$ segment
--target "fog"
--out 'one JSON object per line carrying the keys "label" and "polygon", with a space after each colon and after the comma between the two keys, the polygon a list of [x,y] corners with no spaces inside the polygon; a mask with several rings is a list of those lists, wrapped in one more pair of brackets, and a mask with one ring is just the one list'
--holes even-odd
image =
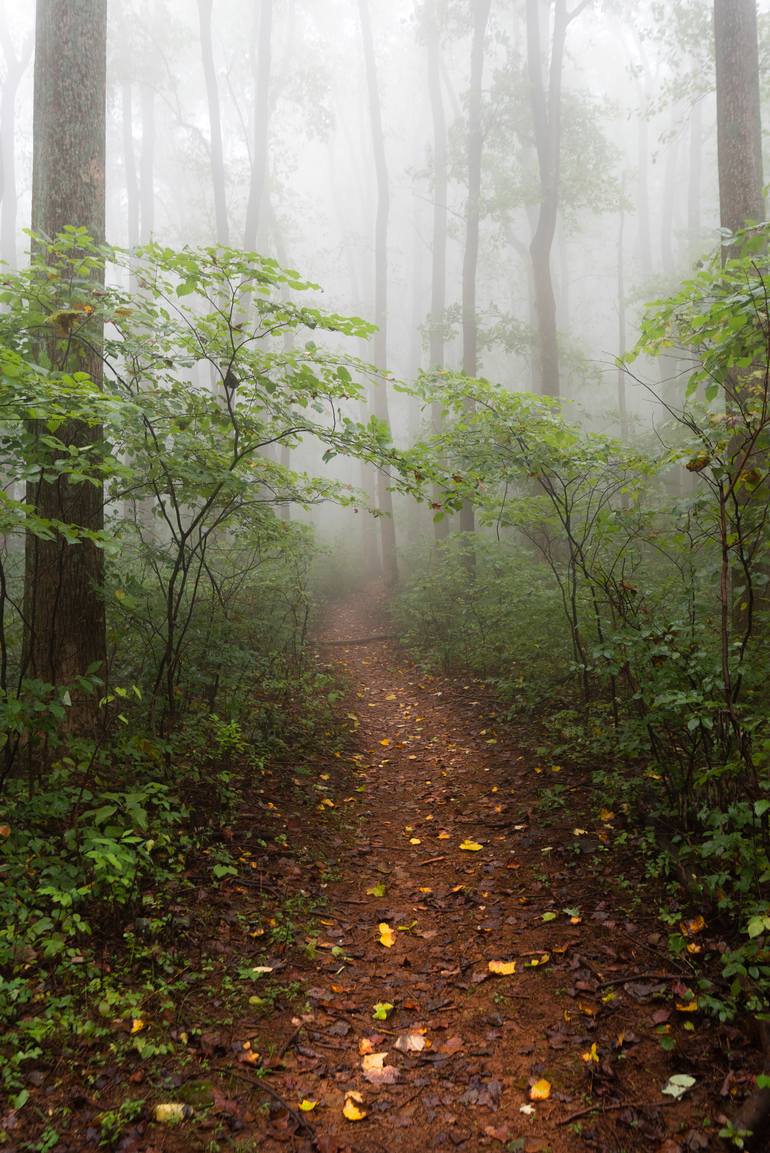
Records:
{"label": "fog", "polygon": [[[377,163],[359,2],[346,0],[109,0],[107,240],[129,248],[153,238],[177,247],[225,241],[267,253],[321,285],[323,303],[332,310],[375,320],[375,235],[378,204]],[[547,99],[555,19],[560,9],[568,15],[561,78],[558,211],[550,258],[558,333],[559,393],[580,420],[609,432],[622,432],[615,356],[634,345],[642,304],[671,288],[720,240],[710,0],[602,0],[565,7],[541,0],[541,73]],[[431,367],[430,331],[440,325],[443,367],[458,370],[463,366],[462,306],[469,205],[468,139],[474,11],[471,0],[365,0],[371,24],[388,193],[385,350],[356,349],[407,382]],[[475,372],[515,390],[540,389],[537,364],[537,302],[529,249],[545,202],[535,139],[525,1],[492,0],[482,39],[479,243],[475,279],[478,348]],[[2,7],[3,258],[9,263],[25,261],[31,197],[34,4],[5,2]],[[390,389],[388,414],[397,444],[414,440],[426,418],[415,399]],[[437,209],[446,200],[446,268],[443,316],[431,318]],[[645,434],[660,414],[648,392],[627,380],[628,433]],[[759,5],[763,51],[769,52],[768,2]],[[430,91],[431,41],[437,53],[438,95]],[[436,134],[436,98],[447,129],[443,141]],[[676,364],[639,370],[676,376]],[[414,532],[428,515],[410,510]]]}

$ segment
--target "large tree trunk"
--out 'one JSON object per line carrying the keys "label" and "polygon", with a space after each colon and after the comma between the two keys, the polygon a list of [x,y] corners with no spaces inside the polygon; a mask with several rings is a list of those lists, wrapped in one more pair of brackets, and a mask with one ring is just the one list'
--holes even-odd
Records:
{"label": "large tree trunk", "polygon": [[[484,42],[491,4],[491,0],[473,0],[473,29],[468,107],[468,127],[466,144],[468,191],[466,207],[466,229],[462,281],[462,323],[463,345],[462,368],[464,375],[475,378],[478,374],[477,272],[479,247],[481,186],[483,145],[482,94],[484,59]],[[475,531],[475,511],[471,501],[464,500],[460,515],[460,531],[471,533]]]}
{"label": "large tree trunk", "polygon": [[212,29],[213,0],[198,0],[202,60],[207,96],[210,131],[210,149],[217,243],[224,245],[229,244],[229,226],[228,222],[222,130],[219,91],[214,60]]}
{"label": "large tree trunk", "polygon": [[[378,80],[370,17],[368,6],[369,0],[359,0],[359,8],[368,91],[372,141],[377,185],[377,207],[375,231],[375,321],[378,326],[374,341],[375,362],[378,369],[385,371],[387,366],[388,281],[387,248],[390,201],[390,192],[379,96]],[[390,587],[396,583],[398,577],[395,526],[393,516],[392,497],[385,474],[379,469],[377,476],[377,496],[380,520],[383,575],[386,583]],[[375,417],[389,426],[388,398],[384,380],[380,377],[372,385],[371,404]]]}
{"label": "large tree trunk", "polygon": [[[107,21],[106,0],[37,0],[34,110],[32,228],[53,237],[67,225],[85,227],[97,243],[105,239],[105,102]],[[26,673],[50,683],[66,684],[94,667],[103,672],[106,659],[105,615],[103,597],[103,553],[87,540],[72,546],[59,537],[47,542],[30,535],[26,541],[25,574]],[[54,484],[42,482],[30,485],[27,498],[39,515],[98,531],[103,528],[103,493],[100,486],[70,483],[65,476]],[[81,446],[101,440],[101,430],[73,422],[57,432],[65,443]],[[95,380],[101,381],[101,359],[77,349],[69,355],[67,370],[87,370]],[[73,698],[72,725],[81,726],[93,715],[89,704]],[[98,342],[98,330],[90,338]]]}
{"label": "large tree trunk", "polygon": [[[764,220],[762,148],[756,0],[715,0],[714,7],[720,219],[722,228],[736,234],[749,223],[758,223]],[[732,254],[732,249],[725,247],[725,258]]]}
{"label": "large tree trunk", "polygon": [[18,193],[16,175],[16,103],[19,85],[29,64],[32,54],[33,40],[31,36],[24,43],[20,57],[16,56],[3,11],[0,26],[0,35],[6,67],[0,100],[0,143],[2,166],[2,206],[0,216],[0,258],[10,267],[15,267],[17,262],[17,242],[18,238],[17,221]]}
{"label": "large tree trunk", "polygon": [[256,51],[253,58],[255,78],[255,98],[251,163],[251,175],[244,233],[244,250],[256,250],[259,225],[267,178],[269,119],[269,100],[272,48],[273,0],[261,0]]}

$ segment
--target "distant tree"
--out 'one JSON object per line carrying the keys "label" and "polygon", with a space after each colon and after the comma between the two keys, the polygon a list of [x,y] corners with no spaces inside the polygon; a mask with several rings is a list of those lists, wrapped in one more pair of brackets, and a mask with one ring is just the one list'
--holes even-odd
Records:
{"label": "distant tree", "polygon": [[[107,0],[36,0],[32,229],[53,237],[69,225],[85,228],[96,242],[103,242],[105,227],[105,120]],[[102,595],[104,554],[88,539],[72,545],[61,534],[47,540],[29,534],[26,541],[24,610],[26,634],[25,661],[27,674],[57,685],[70,683],[93,668],[102,671],[106,660],[105,612]],[[103,527],[103,491],[93,483],[76,483],[65,473],[57,479],[39,478],[29,483],[27,500],[39,517],[72,524],[98,533]],[[97,383],[103,377],[97,328],[84,340],[51,340],[42,352],[63,371],[86,371]],[[102,430],[72,421],[55,431],[59,447],[51,447],[50,471],[55,471],[57,457],[98,451]],[[76,726],[87,721],[91,708],[85,700],[73,698],[72,724]],[[32,431],[41,437],[48,431],[37,427]]]}
{"label": "distant tree", "polygon": [[[444,0],[427,0],[424,10],[424,29],[427,52],[427,76],[433,128],[433,202],[431,296],[429,363],[431,370],[442,370],[445,365],[445,316],[446,304],[448,196],[449,188],[447,122],[441,79],[441,32],[446,6]],[[435,522],[435,536],[438,541],[449,534],[450,522],[444,517]],[[433,431],[438,434],[441,424],[441,407],[435,402],[432,408]],[[437,491],[434,495],[434,503],[439,503]]]}
{"label": "distant tree", "polygon": [[259,25],[253,50],[254,93],[253,132],[251,154],[251,172],[244,235],[244,250],[256,250],[260,218],[265,199],[268,173],[268,148],[269,128],[273,14],[273,0],[262,0],[255,10],[255,25]]}
{"label": "distant tree", "polygon": [[198,0],[199,19],[202,61],[207,95],[210,136],[211,169],[214,198],[217,243],[225,245],[229,244],[229,231],[219,90],[215,68],[212,29],[213,0]]}
{"label": "distant tree", "polygon": [[[536,228],[530,245],[538,327],[538,335],[540,391],[545,395],[558,396],[560,392],[560,379],[555,298],[551,268],[551,256],[558,215],[560,179],[563,69],[567,30],[569,26],[592,0],[579,0],[571,12],[567,11],[567,0],[553,0],[553,20],[549,58],[545,59],[542,41],[542,0],[527,0],[527,57],[534,138],[538,161],[540,185],[540,202]],[[551,0],[546,6],[550,15]]]}
{"label": "distant tree", "polygon": [[[462,286],[462,320],[463,348],[462,369],[465,376],[476,377],[478,373],[477,275],[481,210],[481,192],[483,141],[482,109],[484,58],[484,43],[492,0],[473,0],[472,9],[473,24],[467,124],[467,191]],[[460,527],[462,532],[473,532],[475,528],[474,504],[465,499],[460,514]]]}
{"label": "distant tree", "polygon": [[0,10],[0,38],[5,64],[5,72],[0,93],[0,130],[1,172],[0,195],[2,202],[0,217],[0,256],[5,263],[13,268],[16,264],[18,190],[16,176],[16,109],[18,89],[32,57],[33,39],[31,35],[26,38],[18,56],[8,28],[4,4]]}
{"label": "distant tree", "polygon": [[[376,367],[384,372],[387,368],[388,272],[388,235],[390,200],[389,180],[380,102],[378,80],[368,0],[359,0],[359,10],[367,84],[371,131],[377,186],[377,206],[375,230],[375,321],[378,327],[374,342],[374,354]],[[377,502],[380,513],[382,564],[386,584],[392,586],[398,579],[395,527],[392,514],[392,499],[386,476],[380,470],[377,481]],[[386,386],[381,376],[372,385],[372,409],[378,420],[389,427],[389,416]]]}

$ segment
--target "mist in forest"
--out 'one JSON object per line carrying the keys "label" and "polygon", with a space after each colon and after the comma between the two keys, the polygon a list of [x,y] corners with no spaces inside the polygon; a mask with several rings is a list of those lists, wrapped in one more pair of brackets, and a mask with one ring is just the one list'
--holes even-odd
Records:
{"label": "mist in forest", "polygon": [[[710,2],[706,0],[669,0],[665,3],[485,3],[480,0],[304,0],[113,0],[108,9],[107,239],[130,249],[151,239],[178,247],[225,243],[266,253],[321,286],[319,297],[330,310],[379,323],[384,334],[356,351],[405,382],[438,367],[565,398],[575,419],[622,436],[648,435],[660,413],[649,393],[617,370],[615,358],[635,344],[642,305],[672,289],[720,239]],[[2,7],[3,117],[2,255],[8,263],[25,262],[31,199],[34,5],[6,3]],[[427,424],[419,402],[390,388],[387,415],[397,444],[411,443]],[[419,534],[426,515],[404,505],[397,534]],[[677,364],[663,360],[648,369],[659,383],[676,379]],[[545,333],[537,310],[553,295],[552,333]],[[767,4],[759,4],[762,51],[769,52]],[[534,237],[547,243],[538,269],[532,265]],[[359,484],[359,466],[344,465],[339,474]],[[537,342],[545,338],[552,346],[545,365]]]}

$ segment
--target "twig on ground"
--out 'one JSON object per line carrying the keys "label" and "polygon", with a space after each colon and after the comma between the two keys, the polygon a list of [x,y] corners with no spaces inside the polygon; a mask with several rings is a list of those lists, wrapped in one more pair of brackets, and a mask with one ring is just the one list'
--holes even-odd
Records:
{"label": "twig on ground", "polygon": [[306,1119],[299,1112],[286,1102],[284,1098],[271,1086],[265,1077],[250,1077],[239,1070],[229,1069],[230,1075],[249,1084],[255,1090],[264,1092],[278,1103],[307,1135],[314,1149],[319,1149],[318,1139],[315,1131]]}
{"label": "twig on ground", "polygon": [[654,1109],[671,1106],[677,1104],[677,1100],[666,1100],[657,1102],[643,1102],[627,1101],[612,1103],[597,1102],[588,1107],[572,1113],[567,1117],[556,1122],[557,1126],[564,1126],[598,1110],[605,1112],[627,1109]]}

